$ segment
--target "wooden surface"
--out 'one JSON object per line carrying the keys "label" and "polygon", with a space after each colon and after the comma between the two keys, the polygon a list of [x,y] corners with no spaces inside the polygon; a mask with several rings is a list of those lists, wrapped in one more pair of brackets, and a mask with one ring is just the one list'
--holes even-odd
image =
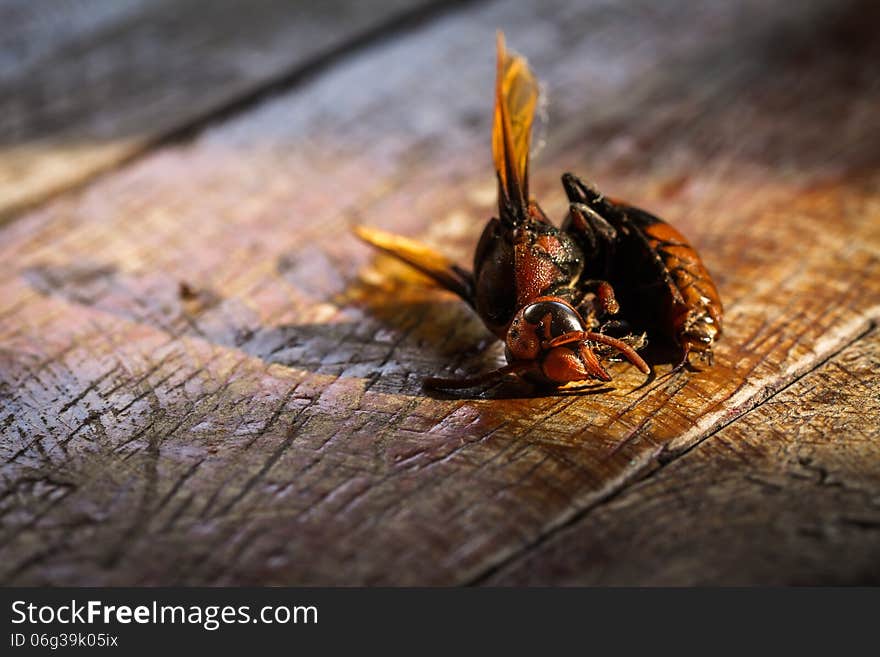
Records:
{"label": "wooden surface", "polygon": [[[185,140],[170,141],[76,192],[46,201],[0,228],[0,459],[0,581],[21,584],[867,583],[879,580],[880,471],[876,320],[880,314],[880,49],[874,37],[880,16],[871,2],[814,2],[769,8],[762,2],[535,2],[462,4],[363,41],[311,76],[293,80],[260,103],[244,104]],[[552,217],[562,216],[561,172],[571,170],[675,223],[699,248],[726,301],[727,327],[712,370],[674,375],[639,390],[644,377],[620,364],[612,384],[581,395],[538,395],[524,386],[505,386],[465,398],[430,394],[420,387],[422,376],[481,371],[498,363],[502,354],[464,304],[355,241],[348,228],[359,221],[423,239],[466,263],[495,199],[489,147],[494,31],[500,26],[544,81],[549,101],[546,146],[532,165],[532,190]],[[17,142],[0,150],[0,168],[16,165]],[[87,48],[108,48],[99,30]],[[52,154],[79,171],[70,153]]]}
{"label": "wooden surface", "polygon": [[71,187],[144,151],[149,145],[233,104],[319,69],[362,40],[430,12],[435,5],[427,0],[384,0],[381,7],[347,0],[324,0],[319,3],[292,3],[281,0],[250,0],[246,6],[235,0],[214,0],[208,13],[203,3],[192,0],[90,0],[62,5],[55,1],[38,0],[32,3],[6,0],[0,4],[0,126],[0,220],[54,193]]}
{"label": "wooden surface", "polygon": [[736,584],[751,580],[770,585],[799,584],[854,584],[880,581],[880,561],[876,558],[880,520],[880,450],[876,420],[880,414],[880,337],[875,330],[672,463],[658,466],[647,477],[485,580],[493,584],[633,585]]}

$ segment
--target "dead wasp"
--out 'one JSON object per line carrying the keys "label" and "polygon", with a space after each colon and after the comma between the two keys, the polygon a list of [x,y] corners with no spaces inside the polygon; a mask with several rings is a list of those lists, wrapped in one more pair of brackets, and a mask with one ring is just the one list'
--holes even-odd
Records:
{"label": "dead wasp", "polygon": [[[571,205],[561,228],[554,226],[528,192],[528,163],[532,125],[538,98],[538,82],[523,57],[506,52],[503,36],[499,31],[492,148],[498,184],[498,217],[490,219],[477,244],[471,273],[428,247],[403,237],[361,226],[354,228],[359,238],[413,266],[456,294],[474,308],[489,330],[505,343],[506,366],[478,376],[460,379],[426,378],[426,385],[439,388],[464,388],[494,381],[510,373],[540,384],[555,386],[592,380],[612,380],[601,361],[614,356],[623,357],[647,375],[651,370],[636,351],[645,344],[644,336],[630,334],[617,338],[602,331],[609,323],[628,324],[626,314],[621,322],[613,322],[620,309],[615,292],[616,280],[623,282],[629,303],[670,307],[668,315],[671,332],[689,353],[696,343],[710,347],[716,333],[704,340],[706,327],[713,325],[720,331],[720,303],[717,314],[696,303],[679,269],[692,261],[692,249],[686,254],[668,249],[684,249],[687,242],[665,223],[654,220],[674,233],[674,244],[656,241],[668,239],[661,229],[649,233],[649,223],[639,221],[646,213],[608,200],[570,174],[563,175],[563,183]],[[650,277],[633,276],[623,258],[630,258],[638,270],[653,267]],[[694,312],[679,320],[681,304]],[[671,301],[657,303],[665,294]]]}

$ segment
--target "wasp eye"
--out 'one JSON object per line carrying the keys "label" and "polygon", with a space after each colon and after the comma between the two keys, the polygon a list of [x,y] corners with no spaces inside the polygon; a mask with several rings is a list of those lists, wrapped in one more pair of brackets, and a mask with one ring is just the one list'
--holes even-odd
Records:
{"label": "wasp eye", "polygon": [[577,313],[568,305],[560,301],[539,301],[525,307],[522,312],[523,319],[528,323],[537,327],[539,331],[543,332],[549,319],[549,334],[551,338],[575,331],[583,331],[584,327]]}

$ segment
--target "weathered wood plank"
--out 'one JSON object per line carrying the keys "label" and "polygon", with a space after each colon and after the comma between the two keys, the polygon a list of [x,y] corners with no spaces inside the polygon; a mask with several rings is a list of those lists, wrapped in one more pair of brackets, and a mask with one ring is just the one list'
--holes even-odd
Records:
{"label": "weathered wood plank", "polygon": [[880,363],[880,333],[876,330],[675,462],[640,482],[486,581],[491,584],[616,585],[636,584],[663,585],[721,584],[731,585],[850,584],[880,583]]}
{"label": "weathered wood plank", "polygon": [[21,76],[24,70],[31,70],[42,60],[80,41],[91,38],[105,30],[110,29],[143,8],[149,0],[0,0],[0,80],[13,79]]}
{"label": "weathered wood plank", "polygon": [[144,150],[148,145],[276,81],[294,76],[349,44],[409,16],[415,16],[443,4],[429,0],[387,0],[380,9],[368,3],[337,0],[314,3],[292,3],[281,0],[258,0],[245,5],[233,0],[214,1],[208,10],[202,1],[156,0],[149,2],[55,4],[51,20],[39,20],[46,13],[39,3],[27,10],[0,6],[2,31],[0,61],[0,219],[44,199],[47,195],[72,187]]}
{"label": "weathered wood plank", "polygon": [[[877,166],[877,47],[861,4],[809,3],[796,12],[755,2],[626,6],[535,2],[471,7],[375,48],[187,144],[169,147],[1,230],[0,339],[3,360],[1,578],[11,583],[455,583],[473,580],[764,400],[866,330],[880,308],[880,179]],[[590,175],[606,190],[667,215],[699,246],[727,301],[728,330],[714,368],[637,391],[642,376],[621,365],[612,388],[599,395],[533,397],[517,387],[471,399],[431,397],[419,385],[423,375],[481,370],[500,359],[498,347],[477,351],[486,331],[459,301],[416,284],[416,275],[374,256],[346,232],[354,220],[419,236],[466,260],[492,206],[494,189],[488,147],[494,29],[500,25],[546,82],[552,105],[547,148],[532,169],[534,192],[555,217],[563,210],[557,175],[567,168]]]}

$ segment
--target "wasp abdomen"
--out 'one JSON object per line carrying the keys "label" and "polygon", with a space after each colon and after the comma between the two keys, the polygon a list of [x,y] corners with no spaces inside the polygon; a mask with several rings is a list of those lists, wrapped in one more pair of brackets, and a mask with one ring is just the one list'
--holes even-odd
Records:
{"label": "wasp abdomen", "polygon": [[708,351],[717,337],[721,336],[723,311],[719,294],[709,273],[696,251],[682,234],[666,222],[637,208],[623,206],[626,215],[632,223],[633,228],[639,231],[649,250],[658,257],[668,277],[665,283],[670,287],[667,306],[668,320],[667,324],[675,340],[687,351]]}

